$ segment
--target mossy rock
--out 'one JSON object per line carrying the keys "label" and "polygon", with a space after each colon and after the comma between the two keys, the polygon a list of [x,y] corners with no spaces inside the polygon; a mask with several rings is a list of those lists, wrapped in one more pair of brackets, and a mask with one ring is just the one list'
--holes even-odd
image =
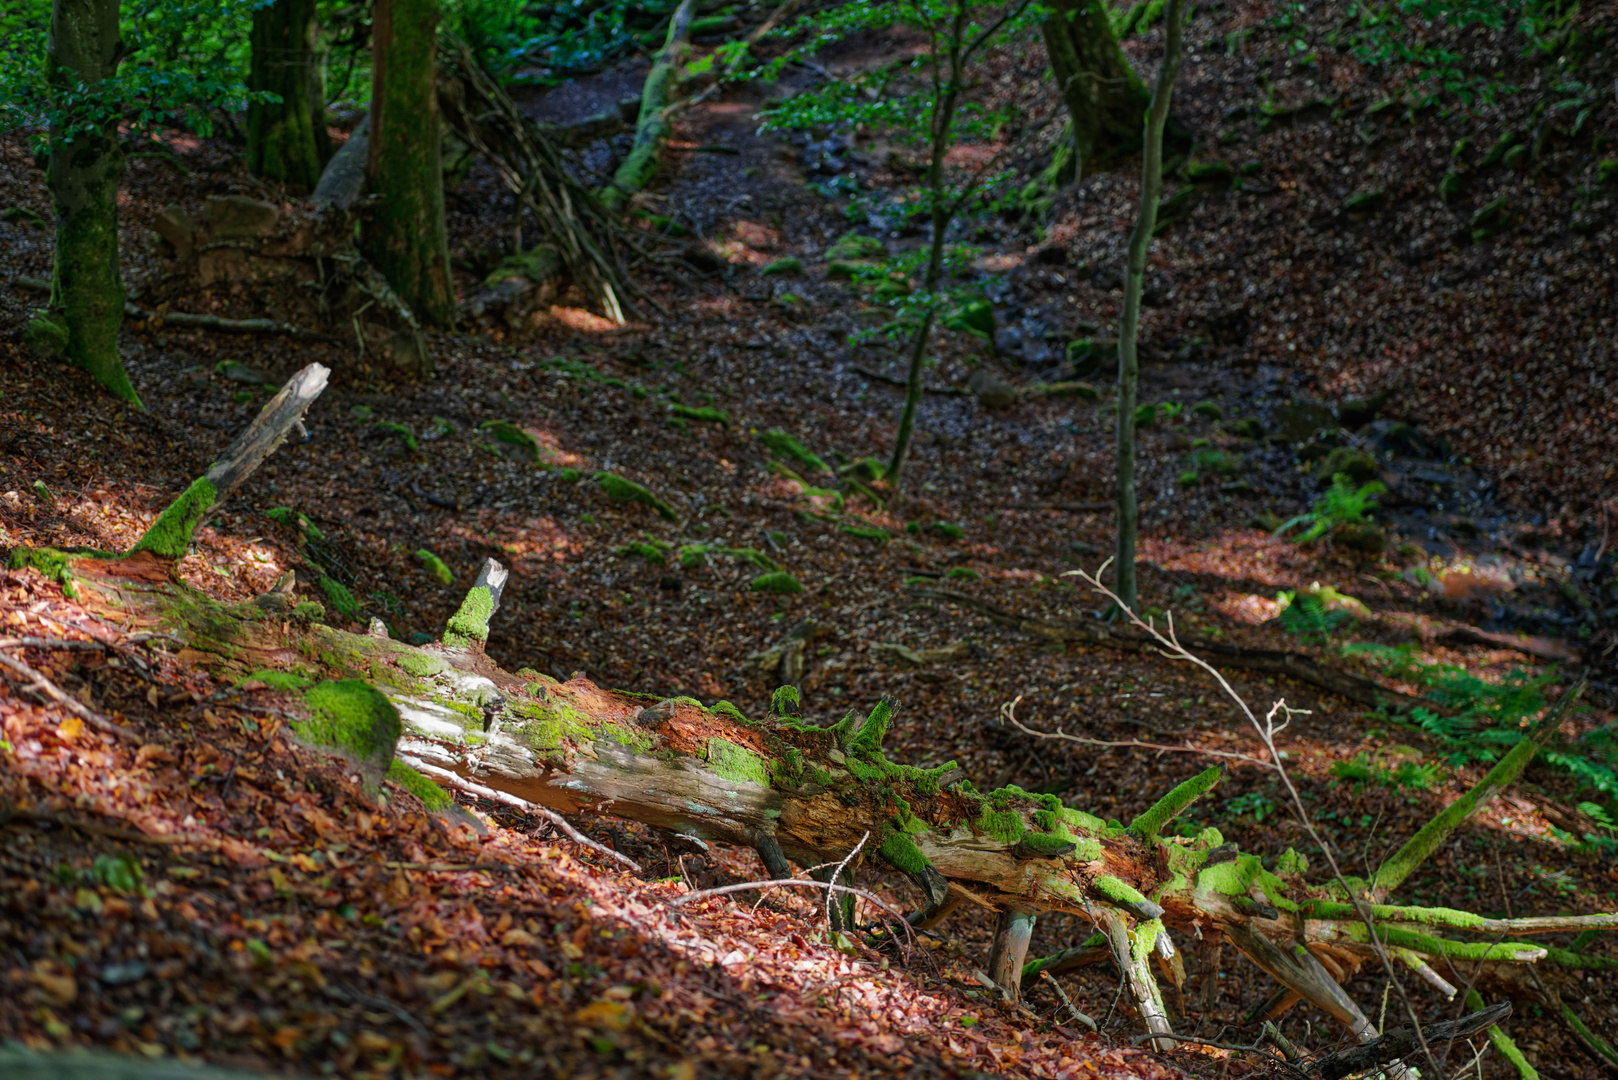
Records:
{"label": "mossy rock", "polygon": [[52,358],[65,355],[68,347],[68,332],[65,326],[51,316],[41,314],[30,320],[25,326],[22,337],[23,343],[33,354],[42,358]]}
{"label": "mossy rock", "polygon": [[1329,482],[1334,475],[1343,474],[1356,484],[1376,479],[1380,471],[1374,456],[1368,452],[1351,447],[1338,447],[1331,450],[1320,462],[1315,471],[1316,480],[1320,483]]}
{"label": "mossy rock", "polygon": [[775,571],[762,574],[755,578],[752,584],[752,590],[783,594],[796,594],[804,591],[802,586],[793,575],[784,571]]}
{"label": "mossy rock", "polygon": [[861,276],[869,268],[869,264],[850,260],[834,260],[827,264],[826,275],[827,280],[854,280]]}
{"label": "mossy rock", "polygon": [[297,737],[312,745],[337,750],[355,762],[370,788],[375,789],[392,765],[395,747],[402,730],[399,711],[384,694],[364,680],[351,679],[318,683],[304,692],[304,702],[310,713],[308,720],[295,721],[291,726]]}
{"label": "mossy rock", "polygon": [[416,559],[423,564],[431,576],[438,580],[444,585],[453,585],[455,579],[452,571],[442,559],[428,549],[422,548],[415,552]]}
{"label": "mossy rock", "polygon": [[1221,407],[1213,401],[1202,401],[1193,405],[1190,410],[1193,414],[1215,422],[1221,420],[1223,415]]}
{"label": "mossy rock", "polygon": [[789,256],[784,258],[778,259],[764,266],[760,271],[761,275],[769,276],[800,275],[803,271],[802,263],[798,258]]}
{"label": "mossy rock", "polygon": [[828,260],[855,260],[880,258],[886,254],[885,246],[879,239],[849,232],[837,240],[827,250],[824,257]]}
{"label": "mossy rock", "polygon": [[542,463],[545,453],[545,449],[534,436],[517,425],[507,420],[491,420],[480,425],[480,429],[491,436],[499,443],[511,447],[534,464]]}
{"label": "mossy rock", "polygon": [[608,496],[615,501],[637,503],[650,507],[667,520],[676,520],[678,516],[674,509],[644,486],[611,473],[602,472],[597,475],[597,481]]}
{"label": "mossy rock", "polygon": [[996,318],[992,304],[985,300],[973,300],[964,303],[944,318],[943,323],[946,328],[969,333],[981,338],[992,340],[996,326]]}

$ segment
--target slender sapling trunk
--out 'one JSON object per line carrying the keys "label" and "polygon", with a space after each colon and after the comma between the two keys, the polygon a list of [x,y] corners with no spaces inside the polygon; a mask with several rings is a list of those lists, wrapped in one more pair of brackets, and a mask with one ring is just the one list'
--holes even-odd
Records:
{"label": "slender sapling trunk", "polygon": [[315,0],[276,0],[253,10],[250,38],[249,90],[272,92],[281,99],[279,104],[254,100],[248,106],[247,128],[249,169],[257,176],[283,181],[301,191],[312,191],[319,182],[329,148],[324,119],[324,104],[315,47],[318,30]]}
{"label": "slender sapling trunk", "polygon": [[1166,42],[1163,62],[1153,91],[1145,125],[1140,202],[1137,222],[1129,241],[1125,294],[1119,337],[1119,375],[1117,409],[1117,470],[1118,528],[1115,593],[1130,610],[1136,608],[1138,593],[1135,569],[1135,552],[1138,521],[1135,457],[1135,415],[1138,378],[1138,324],[1146,256],[1155,227],[1162,186],[1162,142],[1170,98],[1181,60],[1185,0],[1169,0],[1166,15]]}

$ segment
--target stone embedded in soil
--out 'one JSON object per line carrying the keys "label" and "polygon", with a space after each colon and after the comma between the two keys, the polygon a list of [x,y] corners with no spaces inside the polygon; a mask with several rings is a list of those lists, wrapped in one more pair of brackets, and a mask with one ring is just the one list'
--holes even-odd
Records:
{"label": "stone embedded in soil", "polygon": [[993,409],[1008,407],[1017,400],[1017,392],[1013,386],[987,370],[980,368],[969,377],[967,386],[984,406]]}
{"label": "stone embedded in soil", "polygon": [[1271,437],[1277,442],[1288,444],[1299,443],[1309,439],[1322,428],[1336,428],[1338,420],[1326,406],[1316,404],[1295,402],[1276,407],[1273,414],[1275,429]]}
{"label": "stone embedded in soil", "polygon": [[1338,474],[1346,475],[1354,484],[1363,483],[1377,478],[1379,470],[1375,457],[1364,451],[1349,447],[1337,447],[1329,452],[1321,461],[1315,472],[1317,482],[1328,483]]}

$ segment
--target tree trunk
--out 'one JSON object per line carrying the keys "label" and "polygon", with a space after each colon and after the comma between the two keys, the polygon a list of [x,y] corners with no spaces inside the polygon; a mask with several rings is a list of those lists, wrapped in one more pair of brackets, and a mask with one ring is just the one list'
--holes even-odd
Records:
{"label": "tree trunk", "polygon": [[276,0],[253,10],[250,37],[251,56],[248,85],[251,91],[268,91],[281,97],[280,103],[251,102],[248,109],[248,163],[254,175],[283,181],[299,191],[308,192],[318,184],[329,146],[325,128],[323,93],[316,58],[316,0]]}
{"label": "tree trunk", "polygon": [[1042,26],[1049,60],[1059,89],[1067,105],[1072,122],[1072,134],[1080,171],[1087,171],[1109,158],[1131,152],[1140,145],[1142,122],[1149,100],[1148,92],[1120,48],[1103,0],[1051,0],[1052,15]]}
{"label": "tree trunk", "polygon": [[689,36],[693,7],[693,0],[684,0],[671,18],[665,44],[645,79],[634,141],[629,153],[615,171],[611,180],[600,192],[601,202],[612,212],[622,211],[632,196],[642,190],[656,174],[663,150],[671,130],[669,115],[671,92],[689,49]]}
{"label": "tree trunk", "polygon": [[373,92],[370,119],[368,174],[370,190],[381,198],[368,212],[363,231],[364,252],[420,320],[445,327],[454,321],[454,295],[448,257],[435,70],[439,0],[377,0],[373,8]]}
{"label": "tree trunk", "polygon": [[[942,83],[935,82],[935,102],[930,119],[931,142],[927,184],[931,197],[932,238],[922,287],[930,302],[913,339],[906,379],[904,403],[894,449],[886,475],[897,493],[901,486],[913,434],[914,420],[922,392],[922,376],[935,315],[936,292],[941,281],[946,234],[959,202],[948,200],[944,169],[953,134],[953,122],[962,85],[965,44],[962,33],[967,23],[967,4],[959,1],[955,6],[946,56],[943,65]],[[937,53],[936,36],[932,46]]]}
{"label": "tree trunk", "polygon": [[[67,358],[90,372],[109,391],[138,405],[140,401],[124,369],[117,345],[124,314],[124,290],[119,261],[117,195],[124,164],[114,119],[99,115],[70,116],[70,130],[52,129],[47,173],[56,215],[56,248],[52,299],[53,315],[60,314]],[[122,44],[119,38],[117,0],[54,0],[47,66],[48,81],[59,96],[79,88],[91,89],[116,75]]]}
{"label": "tree trunk", "polygon": [[[1138,375],[1138,330],[1141,295],[1147,253],[1156,224],[1157,207],[1162,187],[1162,145],[1170,98],[1180,65],[1185,0],[1169,0],[1166,15],[1166,42],[1163,62],[1152,94],[1145,127],[1140,201],[1137,221],[1129,242],[1124,301],[1119,337],[1119,372],[1117,408],[1117,469],[1118,525],[1115,592],[1126,609],[1136,610],[1138,595],[1135,567],[1135,551],[1138,516],[1135,467],[1135,416]],[[1075,113],[1075,132],[1079,128]]]}

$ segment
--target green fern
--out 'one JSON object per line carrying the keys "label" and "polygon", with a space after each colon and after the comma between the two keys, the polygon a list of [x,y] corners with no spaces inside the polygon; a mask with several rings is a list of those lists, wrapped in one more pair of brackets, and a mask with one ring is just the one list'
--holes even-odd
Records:
{"label": "green fern", "polygon": [[1276,596],[1282,607],[1275,619],[1283,631],[1307,643],[1329,644],[1332,633],[1344,623],[1351,621],[1352,617],[1347,611],[1327,607],[1322,596],[1312,592],[1282,591]]}
{"label": "green fern", "polygon": [[1371,481],[1355,489],[1346,474],[1334,474],[1331,487],[1316,498],[1310,510],[1287,521],[1271,534],[1276,538],[1298,525],[1306,524],[1310,527],[1298,540],[1298,544],[1307,544],[1347,525],[1370,524],[1366,514],[1378,507],[1377,497],[1387,489],[1380,481]]}

